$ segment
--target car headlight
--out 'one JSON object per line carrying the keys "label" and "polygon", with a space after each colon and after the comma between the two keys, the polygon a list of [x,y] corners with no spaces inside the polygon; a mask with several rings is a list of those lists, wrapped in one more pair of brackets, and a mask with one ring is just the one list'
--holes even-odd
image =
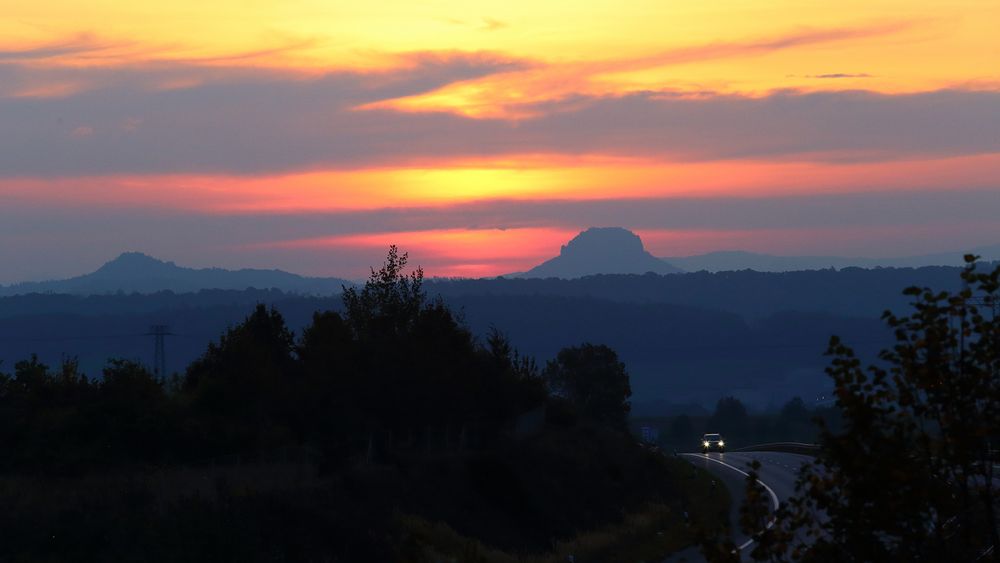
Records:
{"label": "car headlight", "polygon": [[720,440],[718,444],[721,448],[722,447],[725,445],[725,442],[722,440]]}
{"label": "car headlight", "polygon": [[710,443],[708,441],[704,441],[703,444],[704,447],[709,447],[710,445]]}

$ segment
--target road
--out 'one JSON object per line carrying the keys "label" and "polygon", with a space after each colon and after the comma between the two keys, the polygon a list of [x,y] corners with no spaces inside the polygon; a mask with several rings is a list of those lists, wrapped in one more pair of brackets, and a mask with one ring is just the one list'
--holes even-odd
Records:
{"label": "road", "polygon": [[[773,503],[785,501],[794,494],[795,484],[800,467],[814,458],[808,456],[788,453],[766,452],[714,453],[706,454],[679,454],[697,467],[707,470],[717,477],[720,482],[728,488],[733,499],[731,510],[731,527],[734,531],[733,538],[735,544],[742,547],[742,553],[748,553],[752,542],[747,536],[739,531],[739,509],[745,497],[746,477],[747,466],[755,459],[762,465],[758,471],[760,482],[766,486],[771,494]],[[692,547],[671,556],[667,561],[673,563],[705,561],[697,547]]]}

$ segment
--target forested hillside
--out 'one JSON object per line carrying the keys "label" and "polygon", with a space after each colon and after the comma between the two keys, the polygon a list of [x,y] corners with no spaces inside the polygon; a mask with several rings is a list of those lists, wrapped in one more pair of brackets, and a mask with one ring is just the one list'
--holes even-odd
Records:
{"label": "forested hillside", "polygon": [[[721,396],[735,393],[756,407],[777,406],[793,396],[814,397],[828,388],[821,355],[830,334],[841,334],[857,343],[860,353],[872,354],[891,337],[877,319],[845,317],[821,313],[781,313],[748,321],[739,315],[702,308],[658,303],[642,304],[587,297],[564,297],[548,295],[455,295],[444,298],[481,342],[493,327],[504,332],[523,353],[540,359],[552,357],[563,347],[584,341],[605,342],[616,349],[631,368],[637,403],[663,399],[671,403],[699,402],[710,407]],[[173,335],[166,338],[168,372],[180,371],[203,352],[205,344],[242,319],[257,302],[280,309],[290,329],[299,335],[309,325],[316,310],[344,311],[340,298],[311,298],[261,291],[170,294],[75,297],[39,295],[0,299],[0,365],[9,367],[32,351],[49,364],[57,363],[65,356],[76,357],[87,372],[97,373],[109,357],[123,357],[152,365],[153,341],[147,334],[151,325],[168,324]],[[429,293],[440,285],[430,285]]]}
{"label": "forested hillside", "polygon": [[430,291],[448,297],[467,295],[549,295],[565,297],[594,297],[622,302],[679,304],[733,312],[748,318],[759,318],[781,311],[820,312],[848,316],[879,317],[885,309],[902,310],[908,306],[910,299],[900,294],[899,288],[914,284],[942,289],[957,289],[961,267],[942,267],[854,269],[853,268],[788,272],[758,272],[754,271],[700,272],[670,275],[598,275],[575,279],[489,279],[438,281],[428,285]]}
{"label": "forested hillside", "polygon": [[501,332],[477,340],[444,302],[426,297],[420,272],[404,274],[405,258],[392,251],[384,267],[361,289],[344,293],[342,312],[316,312],[300,334],[294,335],[279,310],[260,305],[209,344],[181,373],[165,379],[128,360],[109,360],[100,373],[85,373],[72,358],[51,366],[33,357],[16,362],[10,374],[0,374],[0,480],[1,561],[436,561],[443,560],[510,561],[516,556],[536,561],[564,561],[570,553],[589,561],[652,560],[694,541],[694,530],[685,521],[712,529],[723,525],[728,498],[703,475],[636,442],[626,429],[631,394],[628,370],[611,347],[577,342],[541,365],[519,354]]}
{"label": "forested hillside", "polygon": [[[755,408],[777,407],[795,395],[811,401],[829,391],[821,357],[830,334],[839,334],[855,344],[861,356],[871,358],[890,341],[891,334],[877,318],[885,308],[905,310],[908,300],[898,289],[914,282],[944,289],[956,285],[957,268],[925,268],[914,270],[850,270],[767,274],[745,272],[628,276],[597,276],[574,280],[478,280],[425,282],[429,296],[441,296],[480,340],[494,327],[505,332],[522,353],[539,358],[553,357],[562,347],[581,341],[605,342],[614,347],[631,367],[637,402],[698,403],[710,408],[720,396],[735,394]],[[168,325],[173,335],[167,338],[167,370],[180,371],[200,354],[206,343],[240,320],[258,302],[280,309],[291,330],[299,334],[310,322],[315,310],[343,311],[340,297],[308,297],[271,290],[207,290],[198,292],[80,296],[37,294],[0,298],[0,360],[7,366],[35,351],[44,362],[57,363],[65,356],[75,357],[88,372],[99,371],[108,357],[123,357],[151,364],[153,344],[147,333],[151,325]]]}

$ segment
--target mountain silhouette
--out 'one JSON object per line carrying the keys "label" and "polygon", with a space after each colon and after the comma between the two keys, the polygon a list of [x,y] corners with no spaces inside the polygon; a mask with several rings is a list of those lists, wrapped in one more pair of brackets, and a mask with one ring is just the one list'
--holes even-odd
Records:
{"label": "mountain silhouette", "polygon": [[84,295],[122,292],[129,293],[152,293],[161,291],[192,292],[204,289],[226,289],[241,290],[249,288],[276,289],[291,293],[317,295],[330,295],[341,292],[342,286],[354,284],[349,281],[337,278],[322,278],[306,277],[278,270],[252,269],[228,270],[220,268],[210,268],[198,269],[179,266],[172,262],[163,261],[139,252],[126,252],[91,273],[63,280],[22,283],[0,288],[0,295],[11,295],[31,293],[59,293]]}
{"label": "mountain silhouette", "polygon": [[139,281],[156,277],[178,277],[180,271],[186,270],[172,262],[162,261],[139,252],[125,252],[115,259],[106,263],[93,273],[75,278],[79,279],[88,278],[92,280],[118,280]]}
{"label": "mountain silhouette", "polygon": [[513,275],[512,277],[547,278],[551,277],[569,279],[599,274],[644,274],[650,272],[658,274],[680,273],[682,270],[654,256],[646,251],[639,236],[629,230],[618,227],[597,228],[593,227],[580,233],[560,249],[559,255],[523,273]]}

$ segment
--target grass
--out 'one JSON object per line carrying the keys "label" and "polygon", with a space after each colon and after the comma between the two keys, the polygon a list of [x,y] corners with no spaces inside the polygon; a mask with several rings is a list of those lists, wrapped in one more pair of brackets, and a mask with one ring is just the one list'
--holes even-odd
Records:
{"label": "grass", "polygon": [[[62,478],[40,475],[0,475],[0,499],[9,511],[5,525],[16,527],[23,536],[16,547],[24,560],[81,561],[78,542],[89,542],[86,552],[96,560],[115,560],[115,554],[132,554],[183,543],[160,559],[212,560],[210,547],[233,555],[233,546],[293,553],[326,554],[343,552],[342,560],[372,560],[376,549],[380,560],[420,563],[565,563],[571,554],[578,563],[632,563],[657,561],[693,543],[700,533],[727,526],[730,501],[726,488],[712,486],[712,476],[677,458],[612,451],[609,456],[630,465],[623,486],[615,475],[602,470],[580,470],[580,459],[545,461],[548,472],[534,482],[516,473],[512,483],[526,486],[508,490],[503,479],[477,481],[467,458],[401,470],[387,466],[360,468],[346,476],[324,477],[309,462],[280,462],[116,470]],[[511,512],[504,504],[503,496],[524,495],[539,502]],[[601,517],[567,519],[567,514],[592,509]],[[470,494],[479,494],[478,510],[463,510]],[[429,479],[426,471],[449,469],[443,478]],[[530,471],[539,458],[528,455],[522,465]],[[47,544],[49,529],[60,544]],[[490,467],[505,458],[488,457]],[[265,552],[257,552],[258,560],[270,560]],[[500,497],[483,496],[483,487]],[[595,467],[606,467],[598,456]],[[549,518],[564,518],[562,526]],[[554,447],[546,441],[539,448]]]}
{"label": "grass", "polygon": [[473,538],[464,537],[445,523],[429,521],[418,516],[396,513],[396,523],[400,531],[398,561],[411,563],[565,563],[571,554],[577,563],[633,563],[661,561],[668,555],[695,543],[698,530],[716,530],[728,526],[728,516],[731,500],[725,487],[714,486],[711,475],[680,460],[666,459],[667,478],[674,480],[682,492],[682,498],[671,504],[651,503],[637,510],[624,514],[621,521],[596,529],[582,532],[573,537],[554,541],[551,549],[543,553],[513,553],[488,546]]}

